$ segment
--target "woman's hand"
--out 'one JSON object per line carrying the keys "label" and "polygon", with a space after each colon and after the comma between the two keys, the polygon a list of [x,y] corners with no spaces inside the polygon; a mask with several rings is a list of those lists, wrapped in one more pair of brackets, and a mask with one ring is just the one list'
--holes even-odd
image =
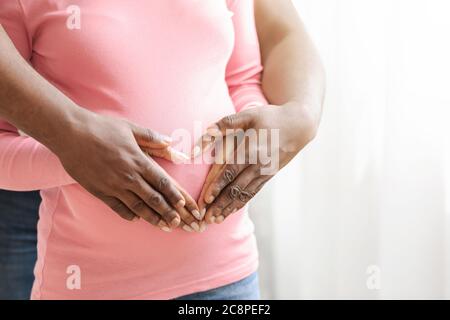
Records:
{"label": "woman's hand", "polygon": [[[211,141],[211,136],[217,137],[223,137],[227,135],[227,130],[244,130],[247,134],[249,129],[254,129],[259,138],[257,142],[250,143],[249,134],[244,141],[248,142],[232,149],[223,164],[214,164],[209,172],[199,199],[199,207],[203,216],[206,210],[205,220],[209,223],[220,223],[232,213],[240,209],[261,190],[265,183],[269,180],[282,168],[293,159],[295,155],[307,145],[314,137],[317,127],[313,117],[306,108],[299,108],[298,105],[288,104],[281,106],[268,106],[255,108],[225,117],[209,128],[201,141]],[[238,156],[239,152],[243,152],[245,160],[240,162]],[[267,142],[260,138],[261,133],[268,136]],[[269,155],[270,161],[265,161],[261,155]],[[257,162],[253,157],[256,153]]]}

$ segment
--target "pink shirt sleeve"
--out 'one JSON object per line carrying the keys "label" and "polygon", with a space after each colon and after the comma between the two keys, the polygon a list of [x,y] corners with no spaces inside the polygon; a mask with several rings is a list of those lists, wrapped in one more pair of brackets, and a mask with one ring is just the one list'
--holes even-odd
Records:
{"label": "pink shirt sleeve", "polygon": [[13,42],[15,46],[25,60],[30,61],[32,51],[31,47],[31,43],[25,22],[22,9],[19,0],[0,0],[0,23]]}
{"label": "pink shirt sleeve", "polygon": [[76,183],[65,171],[57,156],[40,143],[29,137],[21,136],[14,127],[5,122],[0,120],[0,189],[19,191],[28,191],[48,189],[64,185]]}
{"label": "pink shirt sleeve", "polygon": [[238,113],[246,108],[268,104],[261,87],[261,77],[263,68],[261,63],[260,50],[255,24],[254,9],[254,0],[229,0],[228,3],[229,10],[233,13],[233,21],[235,33],[235,43],[233,52],[228,64],[226,72],[226,78],[229,88],[229,92]]}
{"label": "pink shirt sleeve", "polygon": [[[4,121],[0,120],[0,189],[4,189],[18,191],[28,191],[52,188],[58,186],[75,183],[75,181],[66,173],[57,157],[50,151],[32,138],[20,136],[16,128]],[[31,48],[27,30],[23,19],[22,10],[17,0],[0,0],[0,23],[22,56],[28,61],[31,56]]]}

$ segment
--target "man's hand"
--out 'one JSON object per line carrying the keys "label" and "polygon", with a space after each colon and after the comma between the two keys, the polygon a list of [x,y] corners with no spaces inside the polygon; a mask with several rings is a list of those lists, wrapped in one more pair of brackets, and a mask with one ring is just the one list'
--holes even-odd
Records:
{"label": "man's hand", "polygon": [[[248,139],[243,141],[238,148],[234,148],[224,164],[214,164],[208,175],[200,196],[199,205],[202,213],[206,211],[205,220],[209,223],[220,223],[232,213],[240,209],[261,190],[265,183],[271,179],[276,172],[269,174],[262,174],[262,169],[275,166],[279,170],[285,166],[314,137],[316,130],[315,122],[309,113],[307,108],[302,108],[289,104],[281,106],[267,106],[252,109],[225,117],[208,129],[207,136],[225,136],[228,130],[242,130],[255,129],[258,135],[261,129],[266,129],[269,137],[272,129],[279,130],[279,141],[272,141],[268,139],[267,144],[260,140],[256,143],[248,143]],[[272,153],[279,152],[278,164],[270,163],[262,163],[260,156],[254,164],[251,155],[267,154],[267,150]],[[245,160],[242,164],[237,161],[240,148],[245,148]],[[205,140],[210,140],[205,135]],[[298,110],[304,110],[303,114]]]}
{"label": "man's hand", "polygon": [[67,172],[89,192],[104,202],[125,219],[132,220],[139,216],[166,231],[181,224],[186,231],[181,219],[195,230],[200,229],[195,221],[186,214],[199,217],[198,209],[194,200],[175,185],[167,174],[147,154],[173,160],[181,156],[169,147],[169,139],[150,130],[140,128],[126,121],[95,114],[79,106],[41,76],[31,66],[19,53],[1,25],[0,27],[0,116],[29,136],[43,144],[58,156]]}
{"label": "man's hand", "polygon": [[178,154],[169,147],[171,139],[148,129],[141,128],[124,120],[88,113],[87,117],[71,126],[61,133],[57,148],[53,149],[61,161],[67,172],[88,191],[101,200],[126,220],[133,220],[139,217],[167,232],[178,226],[188,224],[196,231],[200,231],[199,225],[192,216],[199,218],[200,214],[195,201],[171,179],[169,175],[149,156],[157,156],[170,160]]}

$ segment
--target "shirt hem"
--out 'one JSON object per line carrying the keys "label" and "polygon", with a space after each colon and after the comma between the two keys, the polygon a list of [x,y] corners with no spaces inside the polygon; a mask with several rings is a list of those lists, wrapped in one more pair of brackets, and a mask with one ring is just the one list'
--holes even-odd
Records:
{"label": "shirt hem", "polygon": [[126,298],[125,300],[169,300],[195,293],[202,292],[221,287],[241,280],[257,271],[259,263],[258,262],[258,257],[249,263],[236,269],[198,280],[193,281],[157,292],[155,292],[144,294],[130,298]]}

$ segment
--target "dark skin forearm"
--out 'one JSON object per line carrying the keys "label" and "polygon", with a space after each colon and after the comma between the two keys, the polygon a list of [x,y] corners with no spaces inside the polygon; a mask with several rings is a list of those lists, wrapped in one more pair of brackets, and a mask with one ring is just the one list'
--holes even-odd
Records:
{"label": "dark skin forearm", "polygon": [[312,129],[316,131],[320,121],[325,90],[325,73],[319,56],[294,6],[290,0],[279,0],[275,2],[271,0],[255,0],[255,7],[256,23],[260,44],[262,61],[264,68],[262,83],[264,93],[271,104],[280,106],[289,105],[292,113],[300,117],[306,114],[312,120]]}
{"label": "dark skin forearm", "polygon": [[174,159],[175,152],[170,146],[170,139],[147,128],[141,128],[127,121],[99,115],[80,107],[42,77],[20,56],[4,30],[0,27],[0,118],[4,119],[46,146],[58,156],[67,172],[88,191],[102,201],[126,220],[141,218],[166,231],[181,225],[186,231],[199,231],[203,229],[195,217],[200,217],[197,205],[190,195],[181,188],[150,156],[162,157],[168,160]]}
{"label": "dark skin forearm", "polygon": [[[60,150],[62,146],[61,136],[70,131],[74,124],[88,117],[88,111],[78,107],[74,102],[64,95],[43,78],[23,59],[19,55],[13,44],[0,25],[0,117],[7,120],[12,124],[56,152]],[[61,127],[67,128],[62,132],[58,132]]]}
{"label": "dark skin forearm", "polygon": [[[255,0],[256,23],[261,50],[262,63],[264,67],[262,83],[263,91],[271,105],[246,111],[223,118],[208,130],[208,134],[218,137],[226,135],[227,129],[279,130],[279,141],[275,141],[278,157],[275,166],[279,170],[289,163],[315,136],[320,122],[325,86],[324,71],[319,57],[291,1],[287,0]],[[205,220],[209,223],[220,223],[231,214],[245,205],[276,173],[262,174],[263,163],[250,163],[248,157],[245,163],[214,164],[204,184],[199,203],[203,213],[206,208]],[[248,145],[247,155],[256,153],[268,146]]]}

